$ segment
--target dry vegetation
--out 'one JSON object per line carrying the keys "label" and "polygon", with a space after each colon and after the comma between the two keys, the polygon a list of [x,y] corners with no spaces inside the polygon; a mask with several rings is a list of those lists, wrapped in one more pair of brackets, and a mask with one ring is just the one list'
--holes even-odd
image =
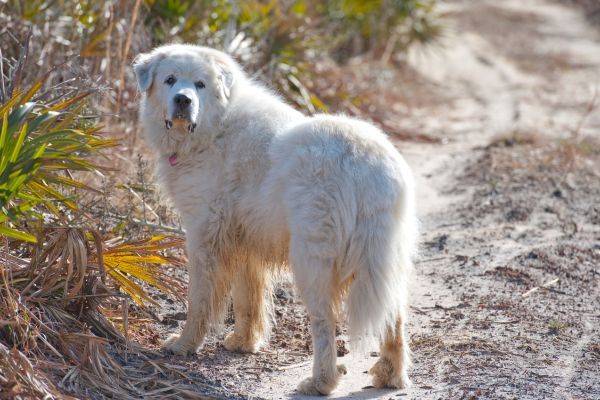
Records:
{"label": "dry vegetation", "polygon": [[[23,1],[0,1],[0,117],[2,124],[0,140],[0,300],[0,398],[103,398],[178,398],[220,394],[224,390],[215,379],[170,363],[148,349],[158,345],[158,334],[147,325],[156,319],[152,306],[176,303],[184,294],[182,238],[176,215],[159,202],[151,180],[146,153],[137,136],[135,80],[129,67],[134,56],[158,44],[174,41],[200,43],[228,50],[245,64],[249,72],[270,82],[292,103],[310,113],[322,110],[349,109],[358,115],[369,111],[365,91],[350,87],[321,96],[316,94],[328,83],[315,79],[325,68],[338,72],[339,65],[358,55],[386,62],[415,42],[428,42],[439,32],[431,17],[433,1],[337,1],[333,2],[291,1],[251,2],[138,0],[129,2],[71,0],[58,2],[41,0]],[[307,333],[303,331],[287,346],[305,350]],[[177,313],[161,322],[177,324],[182,316]],[[285,341],[276,329],[275,340]]]}
{"label": "dry vegetation", "polygon": [[[130,66],[133,56],[158,44],[181,40],[230,50],[253,75],[267,82],[303,112],[339,111],[372,119],[397,139],[411,139],[415,170],[423,175],[421,181],[434,187],[439,200],[460,199],[426,215],[415,299],[410,325],[415,397],[434,398],[591,398],[598,393],[600,345],[597,329],[600,199],[600,143],[590,135],[599,107],[597,95],[584,107],[559,92],[563,77],[594,67],[563,51],[545,51],[542,45],[552,33],[542,12],[501,2],[450,2],[464,11],[450,14],[462,31],[488,42],[493,55],[476,48],[482,72],[498,68],[498,59],[509,60],[523,75],[541,77],[562,96],[544,95],[537,110],[568,113],[568,129],[515,128],[478,147],[460,135],[483,136],[490,129],[485,117],[490,99],[473,89],[480,80],[471,76],[435,83],[403,63],[404,50],[416,43],[427,43],[439,34],[438,20],[432,17],[432,1],[277,1],[171,0],[96,1],[0,0],[0,297],[0,398],[244,398],[256,388],[256,379],[267,380],[309,367],[310,337],[305,313],[290,284],[275,289],[274,309],[277,325],[273,327],[270,347],[244,357],[221,350],[220,341],[233,322],[230,315],[222,336],[210,337],[198,357],[168,357],[156,351],[165,333],[177,329],[185,318],[182,234],[177,217],[159,198],[150,173],[152,161],[139,136],[137,122],[137,90]],[[548,0],[548,4],[578,5],[597,27],[599,7],[596,0]],[[454,143],[464,147],[449,164],[427,164]],[[343,327],[338,330],[338,356],[346,354]],[[475,101],[472,115],[459,107]],[[509,88],[517,98],[523,82]],[[513,101],[533,101],[538,94]]]}

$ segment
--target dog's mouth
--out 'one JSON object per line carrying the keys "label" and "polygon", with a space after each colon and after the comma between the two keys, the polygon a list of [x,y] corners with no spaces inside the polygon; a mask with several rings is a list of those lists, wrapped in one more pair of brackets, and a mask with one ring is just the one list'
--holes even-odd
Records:
{"label": "dog's mouth", "polygon": [[174,115],[173,119],[165,119],[165,126],[166,130],[168,130],[172,129],[174,125],[183,125],[187,124],[187,131],[190,133],[194,132],[195,128],[196,128],[197,124],[193,122],[191,122],[189,117],[182,114],[177,114],[175,115]]}

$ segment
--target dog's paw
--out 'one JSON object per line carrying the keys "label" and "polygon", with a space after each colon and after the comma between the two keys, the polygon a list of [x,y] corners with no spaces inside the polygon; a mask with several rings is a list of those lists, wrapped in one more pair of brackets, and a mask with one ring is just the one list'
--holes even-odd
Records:
{"label": "dog's paw", "polygon": [[318,390],[315,383],[314,379],[311,377],[309,377],[300,382],[299,386],[298,384],[297,390],[301,393],[305,395],[312,396],[325,395],[329,393],[323,393]]}
{"label": "dog's paw", "polygon": [[300,382],[297,389],[300,393],[313,396],[320,395],[328,395],[337,387],[340,377],[347,374],[347,369],[343,364],[339,364],[336,368],[336,373],[334,378],[326,380],[320,377],[316,379],[312,377],[307,378]]}
{"label": "dog's paw", "polygon": [[226,336],[223,344],[226,349],[233,352],[246,353],[256,353],[259,349],[259,341],[255,341],[253,342],[234,333],[236,332],[232,332]]}
{"label": "dog's paw", "polygon": [[411,386],[411,382],[406,372],[406,371],[399,372],[394,370],[392,363],[386,358],[380,358],[374,366],[368,371],[373,377],[373,386],[380,388],[391,388],[406,389]]}
{"label": "dog's paw", "polygon": [[181,338],[180,335],[174,334],[166,339],[163,343],[161,347],[164,351],[167,351],[177,355],[182,355],[186,356],[192,354],[196,352],[200,346],[194,344]]}

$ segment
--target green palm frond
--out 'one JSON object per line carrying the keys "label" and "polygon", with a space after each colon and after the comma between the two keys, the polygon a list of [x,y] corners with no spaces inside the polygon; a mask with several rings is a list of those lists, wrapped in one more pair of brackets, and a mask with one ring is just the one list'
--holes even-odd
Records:
{"label": "green palm frond", "polygon": [[77,209],[76,203],[66,192],[66,188],[92,189],[68,175],[70,171],[100,171],[102,167],[88,160],[91,154],[102,154],[102,150],[115,145],[115,141],[102,138],[97,134],[98,128],[76,128],[75,118],[84,98],[88,94],[79,94],[66,99],[50,107],[34,102],[29,102],[43,84],[41,79],[26,92],[16,90],[13,96],[0,106],[1,129],[0,134],[0,223],[0,233],[19,240],[36,241],[36,237],[17,228],[19,221],[41,217],[40,211],[49,212],[58,218],[62,218],[59,205],[72,209]]}

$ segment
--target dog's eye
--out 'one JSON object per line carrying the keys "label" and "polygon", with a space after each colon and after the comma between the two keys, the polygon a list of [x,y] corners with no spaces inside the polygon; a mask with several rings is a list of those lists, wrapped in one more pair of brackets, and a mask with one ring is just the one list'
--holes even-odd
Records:
{"label": "dog's eye", "polygon": [[176,79],[173,75],[169,75],[171,76],[168,76],[164,83],[169,85],[173,85],[176,81]]}
{"label": "dog's eye", "polygon": [[195,82],[195,85],[197,89],[201,89],[205,88],[205,85],[203,81],[199,81]]}

